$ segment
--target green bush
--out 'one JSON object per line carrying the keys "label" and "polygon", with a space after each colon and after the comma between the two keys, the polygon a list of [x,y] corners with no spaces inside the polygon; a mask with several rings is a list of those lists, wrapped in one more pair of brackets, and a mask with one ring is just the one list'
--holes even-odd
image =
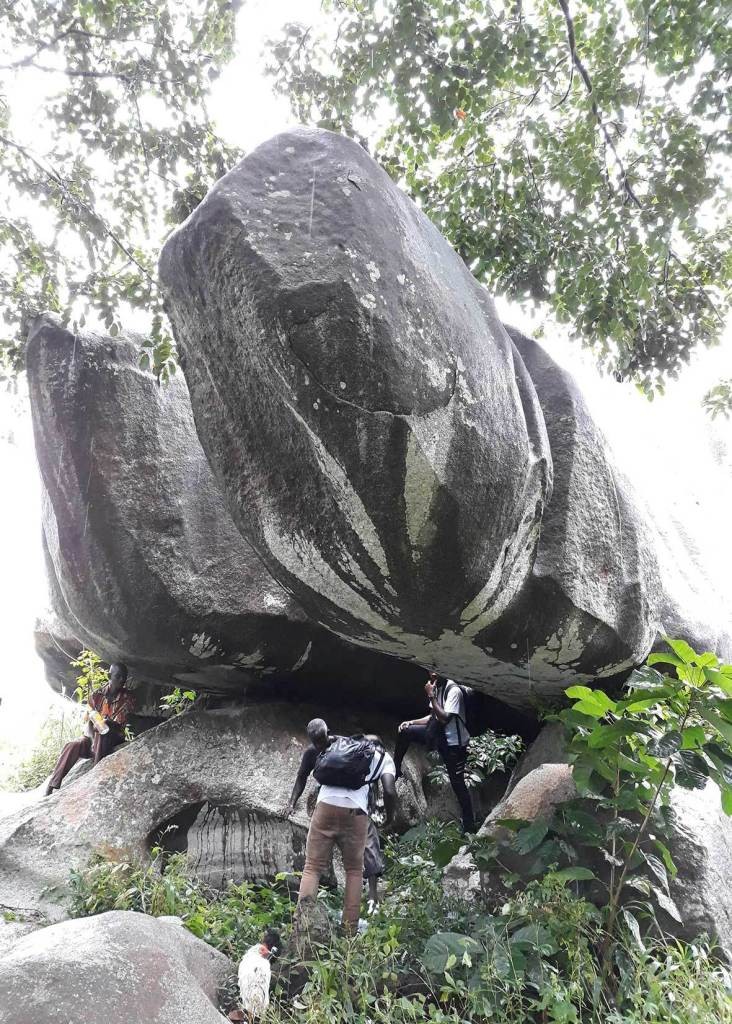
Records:
{"label": "green bush", "polygon": [[[706,943],[686,944],[657,939],[639,946],[627,929],[616,951],[613,988],[602,987],[597,952],[603,936],[601,911],[576,894],[576,883],[564,872],[549,872],[513,895],[492,915],[479,902],[465,903],[445,898],[440,882],[442,862],[460,838],[456,828],[431,821],[386,844],[388,867],[383,901],[364,934],[352,940],[338,936],[316,950],[304,989],[288,995],[286,969],[275,991],[267,1020],[274,1024],[396,1024],[425,1020],[441,1024],[690,1024],[732,1024],[731,980]],[[268,926],[288,932],[293,907],[283,878],[268,886],[244,884],[217,891],[188,875],[184,854],[175,854],[164,863],[157,849],[150,865],[112,864],[99,860],[72,877],[74,917],[115,909],[179,915],[188,929],[236,961]],[[336,919],[340,901],[327,892],[320,895]]]}
{"label": "green bush", "polygon": [[[523,750],[523,741],[519,735],[499,735],[489,730],[485,734],[473,738],[468,749],[465,776],[467,787],[476,787],[484,784],[493,773],[511,771]],[[434,765],[428,774],[428,781],[434,784],[443,785],[449,784],[448,774],[438,755],[433,754]]]}
{"label": "green bush", "polygon": [[[657,910],[679,917],[668,884],[676,869],[666,842],[668,801],[673,783],[700,789],[710,778],[720,786],[724,811],[732,813],[732,668],[680,641],[669,641],[670,653],[653,655],[648,665],[634,673],[622,699],[588,687],[569,688],[572,705],[555,716],[565,725],[579,798],[562,806],[552,822],[503,821],[508,839],[477,837],[467,840],[479,864],[504,884],[500,901],[447,899],[441,884],[442,868],[465,841],[456,826],[427,822],[385,845],[387,864],[384,897],[364,934],[352,940],[336,937],[316,950],[299,991],[288,991],[288,972],[284,970],[267,1018],[273,1024],[398,1024],[426,1020],[439,1024],[732,1024],[732,979],[708,942],[683,943],[664,936]],[[159,850],[148,867],[98,862],[72,877],[74,914],[81,915],[114,908],[180,916],[189,930],[236,959],[269,925],[287,931],[293,907],[282,879],[271,886],[231,885],[221,894],[188,876],[184,854],[174,856],[164,865]],[[524,859],[521,874],[504,863],[507,852]],[[320,895],[335,920],[339,901],[323,891]],[[671,666],[663,674],[649,664]]]}
{"label": "green bush", "polygon": [[246,949],[259,939],[266,927],[288,928],[291,921],[291,903],[284,880],[278,880],[271,886],[260,886],[248,883],[230,885],[222,892],[188,874],[185,854],[175,854],[165,859],[161,848],[154,848],[150,864],[112,863],[97,857],[85,870],[71,872],[71,917],[82,917],[113,910],[132,910],[155,916],[178,915],[191,932],[235,960],[241,957]]}
{"label": "green bush", "polygon": [[80,735],[83,729],[82,717],[76,708],[70,705],[67,709],[51,712],[41,728],[38,741],[35,747],[8,778],[8,788],[17,791],[25,791],[33,789],[39,785],[50,775],[65,744]]}

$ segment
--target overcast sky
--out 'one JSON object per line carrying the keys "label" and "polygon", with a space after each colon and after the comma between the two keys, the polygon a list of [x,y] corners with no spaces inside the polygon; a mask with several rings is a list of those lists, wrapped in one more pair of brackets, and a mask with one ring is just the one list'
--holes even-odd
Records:
{"label": "overcast sky", "polygon": [[[732,376],[732,346],[728,330],[723,347],[698,354],[680,382],[670,385],[667,397],[651,405],[630,386],[599,378],[589,355],[551,334],[545,342],[555,359],[575,373],[618,454],[619,461],[649,494],[661,502],[679,486],[687,489],[692,503],[711,524],[710,535],[726,538],[731,496],[729,450],[732,426],[722,420],[711,426],[698,405],[704,392],[722,376]],[[46,602],[40,543],[39,488],[26,405],[20,397],[0,392],[0,567],[0,650],[3,660],[0,676],[0,763],[3,743],[30,742],[52,699],[33,648],[33,622]],[[273,96],[268,82],[261,73],[260,53],[264,39],[290,19],[313,23],[321,19],[319,0],[249,0],[239,15],[237,56],[218,81],[209,108],[223,136],[247,150],[294,123],[285,100]],[[42,117],[42,90],[27,89],[24,113],[31,124]],[[536,325],[524,311],[498,304],[505,319],[529,331]],[[725,541],[721,559],[731,546]]]}

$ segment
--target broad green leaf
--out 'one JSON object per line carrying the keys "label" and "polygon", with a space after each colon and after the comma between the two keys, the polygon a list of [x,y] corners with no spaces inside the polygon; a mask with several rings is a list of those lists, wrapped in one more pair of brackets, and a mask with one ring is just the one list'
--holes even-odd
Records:
{"label": "broad green leaf", "polygon": [[597,879],[593,871],[585,867],[579,866],[574,866],[561,869],[552,873],[551,878],[564,882],[575,881],[589,881]]}
{"label": "broad green leaf", "polygon": [[551,954],[557,951],[557,947],[550,933],[546,927],[538,924],[529,924],[512,933],[509,939],[510,946],[523,945],[544,950],[548,953]]}
{"label": "broad green leaf", "polygon": [[643,857],[647,865],[666,890],[668,890],[668,876],[665,866],[659,858],[649,852],[642,852]]}
{"label": "broad green leaf", "polygon": [[714,727],[721,736],[725,739],[727,743],[732,744],[732,723],[728,722],[715,711],[708,709],[703,709],[700,713],[702,717]]}
{"label": "broad green leaf", "polygon": [[679,910],[673,899],[665,892],[657,887],[652,887],[653,894],[660,908],[668,914],[678,923],[683,924],[683,919]]}
{"label": "broad green leaf", "polygon": [[671,730],[648,744],[648,752],[653,756],[663,760],[668,758],[681,749],[682,737],[680,733],[676,730]]}
{"label": "broad green leaf", "polygon": [[703,757],[695,751],[683,750],[674,757],[675,777],[675,783],[683,788],[692,790],[696,789],[703,790],[706,786],[709,775],[709,766]]}
{"label": "broad green leaf", "polygon": [[672,877],[676,877],[678,871],[669,849],[661,840],[655,839],[654,841],[654,845],[659,852],[667,870]]}
{"label": "broad green leaf", "polygon": [[657,652],[649,655],[646,663],[651,666],[657,664],[669,664],[675,666],[683,664],[682,660],[673,653]]}
{"label": "broad green leaf", "polygon": [[697,659],[697,654],[691,646],[686,641],[678,639],[674,639],[667,637],[663,637],[664,641],[671,647],[674,652],[683,663],[687,665],[692,665],[696,663]]}
{"label": "broad green leaf", "polygon": [[704,729],[700,726],[690,726],[682,730],[682,738],[681,749],[686,750],[695,749],[703,746],[706,739],[706,734]]}
{"label": "broad green leaf", "polygon": [[469,936],[460,933],[446,932],[440,932],[432,935],[427,941],[424,948],[422,959],[423,966],[429,973],[439,975],[450,969],[448,962],[453,966],[460,961],[466,952],[470,955],[473,961],[477,958],[481,950],[479,943]]}
{"label": "broad green leaf", "polygon": [[549,827],[547,822],[539,820],[518,831],[512,841],[512,845],[515,850],[522,854],[526,854],[537,848],[544,839],[548,832]]}
{"label": "broad green leaf", "polygon": [[578,702],[573,706],[573,710],[598,718],[602,717],[610,711],[615,711],[616,705],[602,690],[590,690],[586,687],[569,687],[565,692],[570,697],[579,697]]}
{"label": "broad green leaf", "polygon": [[732,697],[732,677],[712,668],[704,668],[705,677],[714,685],[721,689],[728,697]]}
{"label": "broad green leaf", "polygon": [[732,787],[725,786],[721,788],[720,786],[722,807],[726,815],[732,816]]}
{"label": "broad green leaf", "polygon": [[447,837],[440,840],[435,846],[433,850],[432,857],[434,864],[439,868],[445,867],[459,851],[464,842],[459,837]]}
{"label": "broad green leaf", "polygon": [[581,699],[592,696],[593,692],[591,688],[580,685],[576,685],[565,689],[565,695],[572,699]]}

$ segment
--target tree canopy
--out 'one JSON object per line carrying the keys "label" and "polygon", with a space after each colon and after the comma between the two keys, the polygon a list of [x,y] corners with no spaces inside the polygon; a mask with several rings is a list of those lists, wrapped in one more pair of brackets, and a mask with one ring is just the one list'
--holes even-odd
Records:
{"label": "tree canopy", "polygon": [[[729,203],[732,24],[730,0],[343,0],[329,4],[334,29],[324,37],[292,23],[271,46],[270,72],[301,120],[358,137],[422,206],[480,280],[496,293],[540,305],[594,352],[605,370],[636,381],[650,396],[678,373],[696,345],[717,343],[729,312],[732,269]],[[715,392],[716,409],[726,407],[729,382]]]}
{"label": "tree canopy", "polygon": [[[206,108],[206,93],[233,51],[235,4],[224,0],[49,0],[0,0],[0,277],[0,371],[12,372],[20,366],[28,319],[42,309],[58,310],[71,325],[82,325],[90,311],[115,335],[131,306],[146,310],[149,329],[141,361],[164,377],[175,365],[157,287],[156,260],[163,234],[196,206],[212,183],[231,166],[237,155],[215,135]],[[45,98],[44,120],[32,126],[22,122],[17,113],[26,92],[40,87]]]}

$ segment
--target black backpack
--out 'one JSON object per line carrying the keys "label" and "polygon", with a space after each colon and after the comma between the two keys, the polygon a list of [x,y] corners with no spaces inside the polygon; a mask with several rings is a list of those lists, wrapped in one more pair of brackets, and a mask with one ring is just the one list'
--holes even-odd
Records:
{"label": "black backpack", "polygon": [[467,686],[449,680],[443,694],[443,704],[446,699],[450,686],[458,686],[462,692],[464,704],[464,716],[463,723],[471,737],[477,737],[488,731],[490,727],[490,702],[485,700],[484,695]]}
{"label": "black backpack", "polygon": [[[325,751],[319,754],[313,772],[314,779],[321,785],[326,785],[349,789],[358,789],[374,779],[369,779],[372,760],[376,751],[375,744],[361,735],[351,737],[337,736],[332,739]],[[385,755],[382,750],[381,758],[372,776],[377,776]]]}

